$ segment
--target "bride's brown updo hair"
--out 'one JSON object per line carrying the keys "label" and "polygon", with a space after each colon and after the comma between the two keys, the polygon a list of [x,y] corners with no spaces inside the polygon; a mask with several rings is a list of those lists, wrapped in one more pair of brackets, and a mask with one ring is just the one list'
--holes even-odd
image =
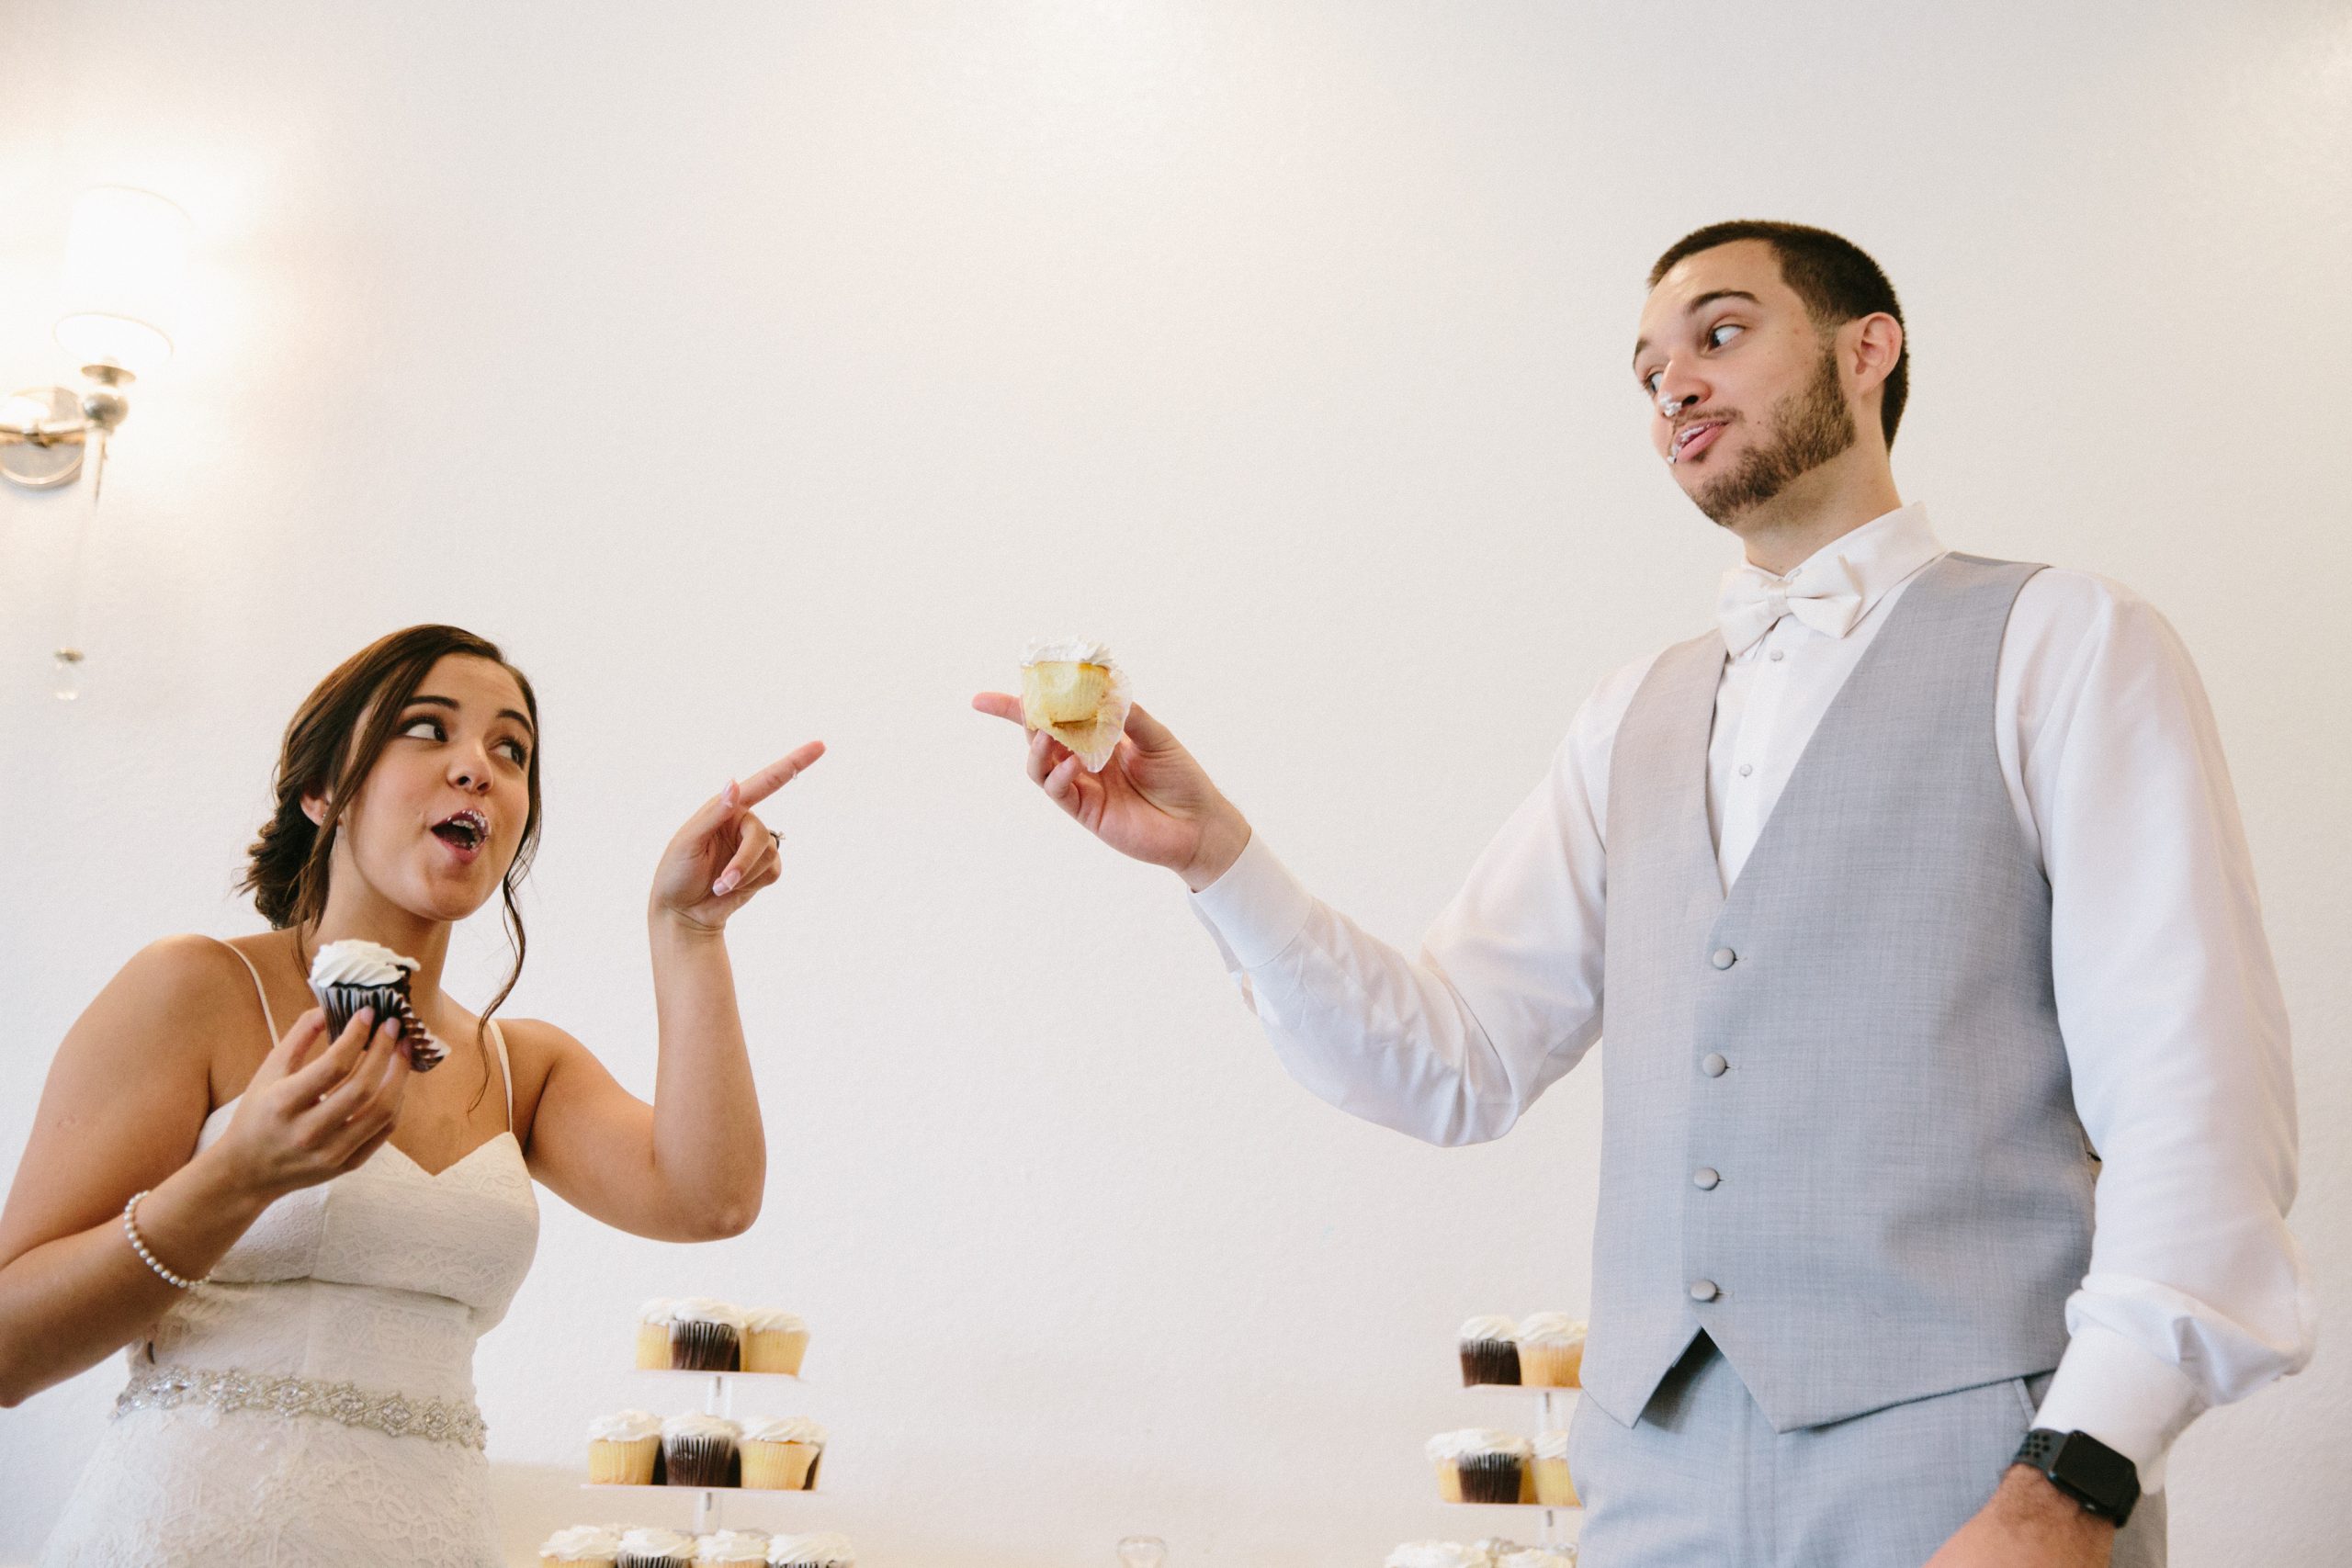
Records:
{"label": "bride's brown updo hair", "polygon": [[[297,711],[286,731],[275,776],[275,809],[252,845],[241,889],[252,892],[257,910],[277,929],[306,926],[321,918],[326,904],[332,846],[346,805],[379,758],[401,714],[435,662],[453,654],[498,662],[517,682],[534,732],[526,768],[529,810],[516,854],[502,880],[503,921],[514,961],[504,984],[480,1016],[486,1021],[506,998],[519,978],[527,942],[515,892],[536,852],[542,820],[536,695],[527,678],[489,640],[453,626],[419,625],[388,635],[352,656],[318,684]],[[302,808],[306,795],[325,799],[324,820],[314,825]]]}

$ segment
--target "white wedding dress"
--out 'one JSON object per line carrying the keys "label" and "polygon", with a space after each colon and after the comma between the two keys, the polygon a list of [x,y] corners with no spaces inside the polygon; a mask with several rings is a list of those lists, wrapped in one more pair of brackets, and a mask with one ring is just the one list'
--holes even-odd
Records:
{"label": "white wedding dress", "polygon": [[[538,1223],[533,1187],[512,1123],[512,1082],[507,1090],[509,1129],[434,1174],[387,1143],[357,1170],[274,1201],[212,1271],[212,1282],[181,1296],[145,1339],[128,1347],[130,1382],[39,1562],[42,1568],[150,1568],[154,1565],[252,1568],[493,1568],[502,1561],[492,1528],[481,1417],[474,1404],[471,1366],[476,1339],[501,1319],[532,1261]],[[206,1146],[225,1129],[234,1100],[206,1119],[197,1146]],[[505,1044],[493,1023],[490,1031],[504,1076]]]}

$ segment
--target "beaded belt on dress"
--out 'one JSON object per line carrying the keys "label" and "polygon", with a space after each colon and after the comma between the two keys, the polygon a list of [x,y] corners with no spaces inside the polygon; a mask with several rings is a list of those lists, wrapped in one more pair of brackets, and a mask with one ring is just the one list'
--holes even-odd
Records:
{"label": "beaded belt on dress", "polygon": [[485,1449],[486,1423],[471,1402],[375,1393],[352,1382],[244,1371],[194,1369],[168,1365],[139,1370],[116,1402],[117,1416],[142,1408],[168,1409],[195,1404],[223,1411],[316,1416],[396,1436],[461,1444],[479,1450]]}

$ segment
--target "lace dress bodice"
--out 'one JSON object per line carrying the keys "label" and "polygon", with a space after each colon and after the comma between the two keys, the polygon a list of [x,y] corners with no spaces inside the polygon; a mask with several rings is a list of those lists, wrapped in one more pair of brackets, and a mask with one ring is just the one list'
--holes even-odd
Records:
{"label": "lace dress bodice", "polygon": [[[429,1172],[388,1143],[356,1170],[274,1201],[213,1269],[209,1282],[181,1295],[144,1339],[127,1348],[131,1382],[41,1558],[42,1568],[103,1564],[394,1564],[478,1568],[497,1562],[471,1368],[476,1339],[502,1318],[530,1266],[538,1219],[531,1179],[512,1125],[440,1172]],[[197,1147],[218,1139],[235,1108],[231,1100],[207,1117]],[[491,1026],[503,1075],[504,1042]]]}

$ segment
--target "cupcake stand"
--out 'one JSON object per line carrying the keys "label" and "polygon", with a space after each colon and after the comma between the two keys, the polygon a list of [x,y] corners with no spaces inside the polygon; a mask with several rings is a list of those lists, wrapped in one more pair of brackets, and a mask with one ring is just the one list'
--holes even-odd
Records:
{"label": "cupcake stand", "polygon": [[[598,1494],[692,1495],[695,1499],[689,1532],[699,1535],[743,1526],[725,1520],[729,1499],[808,1496],[815,1488],[793,1492],[782,1489],[734,1487],[695,1487],[671,1484],[636,1485],[582,1482],[582,1491]],[[637,1368],[637,1374],[682,1387],[693,1380],[704,1383],[704,1414],[733,1419],[735,1387],[739,1382],[778,1389],[803,1387],[803,1380],[796,1375],[777,1372],[720,1371]]]}
{"label": "cupcake stand", "polygon": [[[1576,1388],[1542,1387],[1482,1382],[1466,1392],[1521,1397],[1533,1396],[1536,1402],[1536,1433],[1566,1432],[1574,1412],[1572,1401],[1580,1392]],[[1537,1547],[1553,1548],[1573,1543],[1573,1534],[1564,1532],[1563,1515],[1581,1516],[1582,1508],[1532,1503],[1464,1503],[1445,1505],[1467,1508],[1499,1509],[1540,1516]]]}

